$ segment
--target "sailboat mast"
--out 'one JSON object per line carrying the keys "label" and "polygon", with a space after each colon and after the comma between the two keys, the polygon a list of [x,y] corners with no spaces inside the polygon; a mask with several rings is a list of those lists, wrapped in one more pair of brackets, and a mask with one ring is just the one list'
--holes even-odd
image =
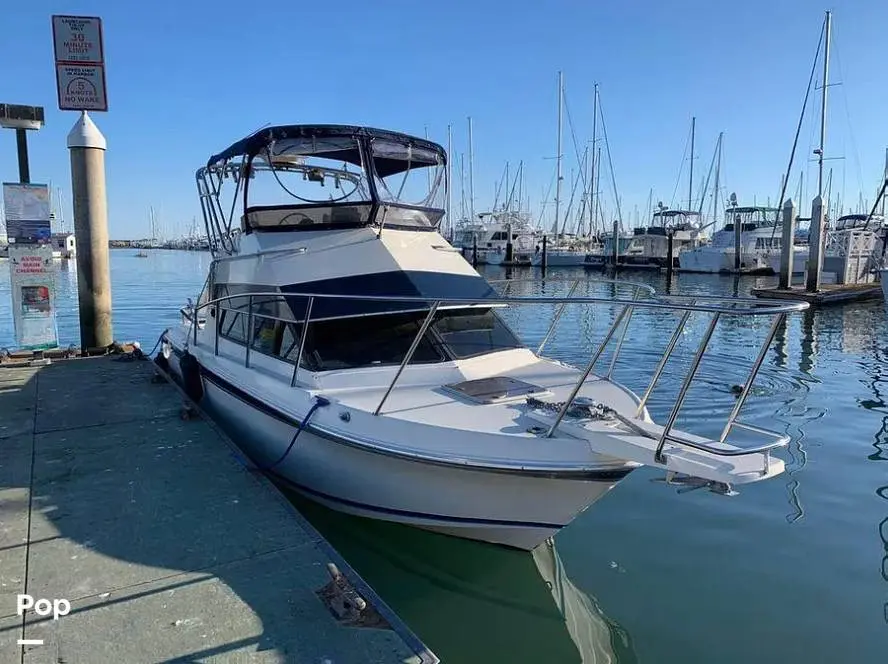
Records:
{"label": "sailboat mast", "polygon": [[474,184],[473,149],[473,128],[471,115],[468,120],[469,175],[469,209],[472,221],[474,222],[475,216],[475,210],[474,206],[475,202],[474,191]]}
{"label": "sailboat mast", "polygon": [[[883,180],[888,182],[888,148],[886,148],[885,163],[883,174]],[[882,195],[881,200],[881,214],[884,218],[885,212],[885,201],[886,197]]]}
{"label": "sailboat mast", "polygon": [[826,134],[826,116],[828,91],[829,59],[831,24],[831,11],[826,11],[824,42],[823,72],[820,135],[818,161],[818,196],[822,197],[823,191],[823,170],[824,154]]}
{"label": "sailboat mast", "polygon": [[446,170],[447,198],[447,203],[446,222],[448,235],[452,238],[452,192],[453,188],[452,173],[452,125],[448,123],[448,128],[447,137],[448,141],[447,146],[447,165]]}
{"label": "sailboat mast", "polygon": [[715,223],[718,218],[718,204],[720,185],[720,173],[722,154],[722,150],[723,132],[720,132],[717,144],[717,157],[715,173],[715,177],[713,199],[713,223]]}
{"label": "sailboat mast", "polygon": [[556,233],[558,232],[560,215],[560,205],[562,181],[562,123],[563,101],[563,72],[558,71],[558,107],[557,130],[556,175],[555,214],[555,218],[553,228]]}
{"label": "sailboat mast", "polygon": [[589,208],[590,221],[589,230],[591,236],[595,219],[593,209],[594,205],[596,180],[596,154],[597,132],[598,100],[599,102],[599,87],[597,83],[594,84],[593,112],[592,154],[591,163],[591,168],[589,180],[590,185]]}
{"label": "sailboat mast", "polygon": [[688,211],[693,210],[693,169],[695,145],[695,126],[696,118],[692,116],[691,132],[690,155],[690,166],[688,190]]}
{"label": "sailboat mast", "polygon": [[461,152],[460,157],[460,181],[461,203],[461,219],[466,220],[466,210],[465,187],[465,163],[464,156]]}

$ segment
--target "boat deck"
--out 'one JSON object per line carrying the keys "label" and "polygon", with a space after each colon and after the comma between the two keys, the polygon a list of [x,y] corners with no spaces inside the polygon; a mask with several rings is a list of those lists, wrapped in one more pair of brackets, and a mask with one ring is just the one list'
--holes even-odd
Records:
{"label": "boat deck", "polygon": [[[96,358],[59,361],[44,367],[0,367],[0,664],[28,662],[152,662],[164,661],[265,662],[436,662],[435,658],[265,478],[248,469],[226,437],[205,419],[181,419],[183,399],[175,386],[153,380],[153,363]],[[70,601],[70,613],[55,620],[29,612],[17,616],[18,594]],[[339,618],[329,604],[344,595],[356,592],[368,603],[363,611]],[[327,566],[333,561],[345,577],[334,585]],[[19,639],[38,640],[43,644],[19,645]]]}

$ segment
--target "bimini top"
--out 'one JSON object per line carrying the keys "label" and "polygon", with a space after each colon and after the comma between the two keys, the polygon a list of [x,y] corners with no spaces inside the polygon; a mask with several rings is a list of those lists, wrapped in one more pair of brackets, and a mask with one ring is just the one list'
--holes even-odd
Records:
{"label": "bimini top", "polygon": [[376,172],[381,178],[406,171],[418,164],[429,166],[446,163],[446,152],[440,145],[428,140],[393,131],[359,126],[314,124],[310,125],[287,125],[266,127],[238,141],[208,160],[207,167],[212,166],[236,157],[243,156],[249,159],[261,154],[268,148],[278,141],[296,142],[311,142],[313,156],[349,163],[361,167],[362,161],[359,146],[362,140],[383,142],[390,145],[414,149],[391,152],[389,157],[375,150],[373,161]]}

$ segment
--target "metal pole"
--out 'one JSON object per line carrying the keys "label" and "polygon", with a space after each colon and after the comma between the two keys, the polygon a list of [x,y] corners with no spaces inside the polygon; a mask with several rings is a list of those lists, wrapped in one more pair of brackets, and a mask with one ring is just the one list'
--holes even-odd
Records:
{"label": "metal pole", "polygon": [[470,218],[474,223],[475,217],[475,210],[474,206],[475,202],[474,191],[474,175],[473,152],[473,126],[471,116],[468,116],[468,123],[469,173],[469,179],[470,199],[469,204],[470,214]]}
{"label": "metal pole", "polygon": [[787,314],[778,314],[775,317],[768,334],[764,340],[754,364],[739,396],[733,408],[726,425],[719,439],[719,443],[724,443],[732,427],[734,422],[746,400],[759,370],[766,356],[768,350],[779,328],[785,319]]}
{"label": "metal pole", "polygon": [[309,296],[306,308],[305,317],[303,321],[301,333],[300,344],[297,353],[294,370],[291,380],[291,387],[296,385],[298,371],[304,351],[304,348],[306,343],[309,324],[311,314],[314,300],[314,296]]}
{"label": "metal pole", "polygon": [[558,71],[558,109],[557,132],[556,176],[555,213],[555,218],[553,226],[557,234],[559,228],[560,210],[560,204],[562,181],[562,125],[563,103],[563,72]]}
{"label": "metal pole", "polygon": [[27,133],[26,129],[17,128],[15,131],[16,136],[19,176],[20,182],[24,184],[30,183]]}
{"label": "metal pole", "polygon": [[586,380],[590,374],[594,366],[613,336],[614,332],[623,320],[629,310],[629,306],[624,306],[619,313],[580,378],[575,385],[568,398],[563,404],[555,421],[547,432],[546,437],[550,438],[566,414]]}
{"label": "metal pole", "polygon": [[[537,356],[540,354],[548,341],[563,313],[568,303],[564,301],[556,312],[550,325],[536,352]],[[575,280],[572,285],[566,297],[570,299],[576,290],[581,280]]]}
{"label": "metal pole", "polygon": [[693,195],[693,167],[694,161],[695,139],[695,128],[696,118],[692,116],[691,134],[690,157],[689,186],[688,207],[689,212],[693,209],[692,203]]}
{"label": "metal pole", "polygon": [[374,417],[378,415],[400,376],[403,371],[412,358],[419,344],[430,326],[438,308],[440,301],[435,301],[430,308],[429,312],[416,336],[414,338],[403,360],[374,413]]}
{"label": "metal pole", "polygon": [[828,91],[829,59],[830,55],[831,11],[826,11],[826,18],[824,40],[823,75],[820,132],[818,162],[818,195],[822,197],[823,193],[823,170],[824,154],[826,134],[826,115]]}
{"label": "metal pole", "polygon": [[245,367],[249,368],[250,364],[249,365],[251,347],[253,342],[254,321],[253,310],[253,295],[249,295],[248,300],[247,329],[246,339],[245,362]]}
{"label": "metal pole", "polygon": [[452,125],[448,123],[447,167],[446,172],[447,200],[447,207],[446,216],[447,232],[449,241],[453,242],[452,205],[452,192],[453,188],[452,177]]}
{"label": "metal pole", "polygon": [[84,111],[66,138],[70,154],[75,235],[78,243],[77,261],[78,293],[81,345],[83,349],[109,346],[113,342],[112,327],[112,306],[104,156],[106,148],[106,139]]}
{"label": "metal pole", "polygon": [[593,111],[593,123],[592,144],[591,167],[589,182],[589,214],[590,218],[589,233],[590,237],[594,233],[593,228],[595,220],[595,216],[593,208],[595,197],[596,179],[596,153],[597,131],[597,122],[599,95],[599,87],[597,83],[594,84]]}
{"label": "metal pole", "polygon": [[[644,408],[664,369],[667,362],[673,351],[692,312],[689,308],[684,313],[667,346],[660,360],[649,385],[639,403],[636,415],[639,416],[643,413]],[[693,306],[694,302],[690,304]]]}
{"label": "metal pole", "polygon": [[721,313],[715,313],[709,325],[706,330],[687,374],[681,387],[674,406],[671,412],[661,435],[654,457],[655,461],[659,463],[664,463],[662,451],[670,431],[677,418],[691,384],[719,319]]}

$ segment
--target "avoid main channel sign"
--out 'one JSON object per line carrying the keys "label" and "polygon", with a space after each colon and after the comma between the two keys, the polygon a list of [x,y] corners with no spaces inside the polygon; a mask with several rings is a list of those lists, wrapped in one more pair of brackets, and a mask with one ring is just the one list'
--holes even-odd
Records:
{"label": "avoid main channel sign", "polygon": [[101,18],[89,17],[53,15],[52,20],[59,107],[59,110],[107,111],[107,103]]}

